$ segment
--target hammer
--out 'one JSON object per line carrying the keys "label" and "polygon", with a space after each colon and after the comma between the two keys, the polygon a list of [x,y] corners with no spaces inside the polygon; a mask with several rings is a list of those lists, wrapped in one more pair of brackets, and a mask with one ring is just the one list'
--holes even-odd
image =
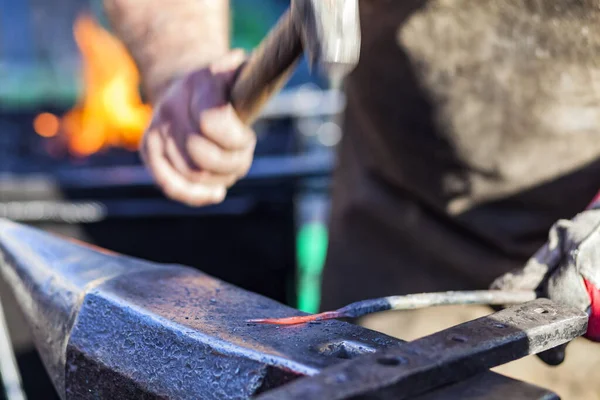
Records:
{"label": "hammer", "polygon": [[281,89],[287,81],[301,57],[305,52],[311,70],[318,68],[333,81],[340,80],[354,68],[359,61],[361,39],[358,0],[292,0],[290,7],[277,24],[241,68],[230,94],[231,102],[241,120],[249,124],[253,122],[262,107],[272,95]]}

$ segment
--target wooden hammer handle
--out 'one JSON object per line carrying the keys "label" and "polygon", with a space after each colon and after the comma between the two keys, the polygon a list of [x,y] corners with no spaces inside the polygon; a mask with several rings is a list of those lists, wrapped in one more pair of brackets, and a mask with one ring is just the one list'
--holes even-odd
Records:
{"label": "wooden hammer handle", "polygon": [[240,71],[231,91],[231,101],[241,120],[249,124],[253,122],[262,107],[272,95],[284,86],[302,55],[303,49],[301,37],[289,9],[280,19],[276,26],[251,55]]}

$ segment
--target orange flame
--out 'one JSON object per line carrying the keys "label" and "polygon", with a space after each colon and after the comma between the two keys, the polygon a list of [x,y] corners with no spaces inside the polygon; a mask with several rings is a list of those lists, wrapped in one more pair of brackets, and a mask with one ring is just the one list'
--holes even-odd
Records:
{"label": "orange flame", "polygon": [[[133,60],[122,43],[89,16],[81,16],[76,21],[74,27],[74,37],[83,57],[83,93],[77,105],[63,116],[60,121],[60,130],[66,137],[70,152],[77,156],[87,156],[109,147],[121,147],[131,150],[137,150],[143,133],[151,117],[151,107],[143,103],[139,94],[140,75]],[[43,136],[54,136],[41,131],[36,128],[36,132]],[[51,120],[46,116],[46,120]]]}

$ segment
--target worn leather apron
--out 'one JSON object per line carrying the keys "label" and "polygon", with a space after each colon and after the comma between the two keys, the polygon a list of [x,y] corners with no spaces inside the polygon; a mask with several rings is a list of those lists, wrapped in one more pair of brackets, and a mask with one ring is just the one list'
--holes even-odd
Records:
{"label": "worn leather apron", "polygon": [[329,248],[323,283],[323,308],[333,308],[360,299],[385,295],[438,290],[483,288],[503,272],[522,265],[546,239],[548,229],[558,218],[569,218],[585,207],[600,187],[600,10],[596,1],[546,0],[360,0],[363,41],[360,65],[346,81],[348,101],[334,182]]}

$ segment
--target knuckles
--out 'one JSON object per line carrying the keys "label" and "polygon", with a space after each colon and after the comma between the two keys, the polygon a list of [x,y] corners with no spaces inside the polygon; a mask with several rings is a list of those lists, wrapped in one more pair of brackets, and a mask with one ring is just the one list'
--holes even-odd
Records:
{"label": "knuckles", "polygon": [[219,153],[218,149],[202,136],[198,135],[189,135],[185,140],[185,150],[197,168],[201,170],[210,170],[215,168],[221,161],[221,156]]}
{"label": "knuckles", "polygon": [[[166,197],[188,205],[197,207],[221,203],[225,198],[228,188],[234,185],[239,179],[247,174],[251,166],[256,139],[254,132],[239,119],[235,110],[226,100],[228,83],[208,68],[191,73],[172,83],[164,93],[155,107],[151,122],[145,132],[140,147],[140,154],[143,161],[149,168],[156,182]],[[179,143],[178,150],[190,166],[183,171],[176,171],[176,175],[157,170],[163,161],[172,164],[166,151],[166,139],[172,139]],[[202,113],[210,109],[211,118],[201,118]],[[165,160],[156,160],[161,156]],[[218,138],[225,138],[222,142]]]}

